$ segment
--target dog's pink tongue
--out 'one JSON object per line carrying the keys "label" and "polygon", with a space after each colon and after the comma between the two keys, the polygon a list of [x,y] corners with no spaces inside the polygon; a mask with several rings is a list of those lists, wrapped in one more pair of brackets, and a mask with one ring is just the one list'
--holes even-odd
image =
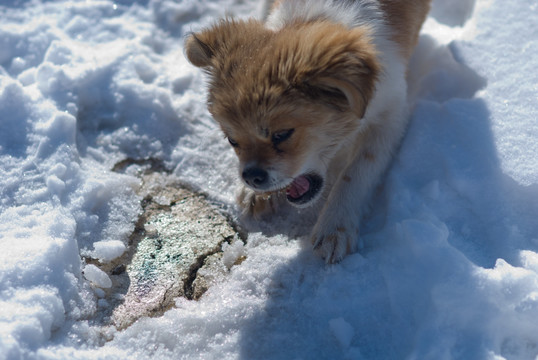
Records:
{"label": "dog's pink tongue", "polygon": [[286,192],[287,196],[288,196],[295,199],[299,198],[303,195],[309,190],[310,184],[307,178],[303,176],[298,176],[300,177],[295,178],[293,182],[287,187]]}

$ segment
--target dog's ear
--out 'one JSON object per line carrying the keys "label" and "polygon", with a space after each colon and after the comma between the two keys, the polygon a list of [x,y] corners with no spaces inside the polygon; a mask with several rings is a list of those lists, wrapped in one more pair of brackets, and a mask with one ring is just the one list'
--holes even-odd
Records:
{"label": "dog's ear", "polygon": [[299,42],[296,46],[299,55],[296,60],[298,78],[294,81],[306,94],[327,102],[333,106],[350,110],[360,118],[364,116],[367,105],[373,95],[377,78],[381,67],[377,57],[377,52],[368,35],[368,29],[349,29],[337,24],[321,23],[306,26],[299,30]]}
{"label": "dog's ear", "polygon": [[358,118],[362,118],[366,111],[367,106],[375,90],[375,80],[377,74],[375,68],[368,65],[357,59],[345,64],[337,64],[333,67],[324,71],[308,81],[309,86],[319,89],[326,97],[327,101],[335,104],[345,102],[346,107],[350,109]]}
{"label": "dog's ear", "polygon": [[193,65],[204,68],[214,68],[227,63],[227,58],[237,58],[249,53],[249,48],[257,48],[262,40],[269,32],[261,23],[255,20],[247,20],[247,21],[228,19],[223,19],[212,26],[198,33],[192,33],[187,36],[184,47],[186,56]]}
{"label": "dog's ear", "polygon": [[211,59],[215,54],[213,49],[215,45],[213,40],[208,32],[204,32],[198,34],[192,33],[186,38],[185,45],[185,52],[186,56],[190,62],[194,65],[198,67],[207,67],[211,65]]}

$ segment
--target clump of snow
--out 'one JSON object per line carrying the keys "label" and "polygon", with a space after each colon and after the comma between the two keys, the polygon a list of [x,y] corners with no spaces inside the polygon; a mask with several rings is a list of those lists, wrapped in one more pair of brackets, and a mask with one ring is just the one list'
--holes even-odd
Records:
{"label": "clump of snow", "polygon": [[449,1],[437,0],[433,0],[433,5],[431,11],[431,16],[435,17],[440,22],[450,26],[463,26],[472,16],[475,4],[475,1],[463,0],[455,0]]}
{"label": "clump of snow", "polygon": [[109,262],[122,255],[126,251],[126,246],[124,242],[117,240],[104,240],[102,241],[98,241],[93,244],[94,248],[93,252],[91,252],[92,256],[93,257],[104,263]]}
{"label": "clump of snow", "polygon": [[245,255],[244,244],[241,240],[234,240],[231,244],[225,243],[222,246],[223,255],[222,256],[222,261],[225,266],[229,269],[233,266],[236,261]]}
{"label": "clump of snow", "polygon": [[0,308],[0,319],[2,326],[0,326],[2,353],[5,358],[15,358],[22,357],[25,351],[31,350],[34,351],[45,345],[50,338],[53,332],[59,330],[64,323],[64,319],[65,309],[61,298],[56,289],[46,286],[36,286],[32,288],[18,289],[11,289],[8,294],[11,301],[9,302],[2,301]]}
{"label": "clump of snow", "polygon": [[237,187],[236,158],[206,109],[206,81],[201,71],[189,65],[182,53],[183,36],[223,16],[224,8],[240,17],[262,10],[257,1],[104,1],[9,1],[0,5],[0,282],[0,359],[190,358],[488,358],[529,359],[538,356],[538,123],[536,117],[538,10],[534,1],[469,0],[435,1],[410,66],[410,97],[414,104],[409,130],[362,227],[363,250],[328,268],[312,254],[309,244],[282,231],[290,227],[280,218],[263,226],[267,232],[250,234],[247,241],[224,245],[223,261],[230,275],[210,288],[199,301],[180,300],[160,318],[144,318],[122,331],[90,321],[99,309],[111,306],[101,288],[112,286],[108,275],[92,264],[83,265],[81,255],[106,263],[123,254],[140,212],[140,167],[134,166],[119,174],[111,169],[123,159],[153,159],[168,169],[173,177],[203,191],[226,209],[232,209]]}
{"label": "clump of snow", "polygon": [[103,271],[93,264],[89,264],[84,267],[83,273],[85,278],[97,287],[107,289],[112,286],[112,282],[109,276]]}

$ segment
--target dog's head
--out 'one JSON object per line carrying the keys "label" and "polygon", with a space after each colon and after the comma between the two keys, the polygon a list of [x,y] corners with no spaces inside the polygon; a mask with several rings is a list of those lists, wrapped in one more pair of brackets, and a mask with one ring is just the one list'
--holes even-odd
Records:
{"label": "dog's head", "polygon": [[349,29],[341,25],[323,21],[295,24],[278,31],[269,30],[257,21],[223,20],[211,28],[189,36],[185,42],[186,55],[191,63],[206,70],[210,77],[208,105],[210,111],[221,127],[240,160],[240,175],[247,186],[261,193],[286,190],[288,201],[297,206],[306,206],[318,198],[326,182],[328,167],[333,157],[357,130],[374,91],[375,81],[380,69],[375,50],[366,28]]}

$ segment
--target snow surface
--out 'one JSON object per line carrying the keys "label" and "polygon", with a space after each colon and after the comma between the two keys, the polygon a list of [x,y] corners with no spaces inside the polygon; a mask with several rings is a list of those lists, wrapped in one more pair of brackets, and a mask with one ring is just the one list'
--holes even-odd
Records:
{"label": "snow surface", "polygon": [[111,171],[115,163],[128,157],[160,159],[178,178],[204,191],[232,212],[237,183],[234,155],[205,108],[204,75],[185,61],[182,48],[184,34],[209,24],[226,11],[240,17],[260,13],[261,7],[254,0],[112,1],[51,2],[7,0],[0,7],[0,359],[225,359],[229,358],[320,359],[535,359],[538,354],[538,31],[538,4],[533,0],[436,0],[410,67],[409,94],[415,104],[409,131],[363,226],[364,251],[330,267],[312,254],[306,241],[278,233],[286,224],[272,223],[273,236],[251,233],[247,245],[236,244],[225,250],[228,267],[239,256],[247,256],[241,264],[232,266],[229,277],[196,301],[177,299],[177,306],[158,318],[144,318],[121,332],[91,320],[100,307],[108,306],[101,289],[109,284],[95,266],[82,263],[81,254],[106,263],[122,253],[139,211],[137,165],[129,167],[124,175]]}

